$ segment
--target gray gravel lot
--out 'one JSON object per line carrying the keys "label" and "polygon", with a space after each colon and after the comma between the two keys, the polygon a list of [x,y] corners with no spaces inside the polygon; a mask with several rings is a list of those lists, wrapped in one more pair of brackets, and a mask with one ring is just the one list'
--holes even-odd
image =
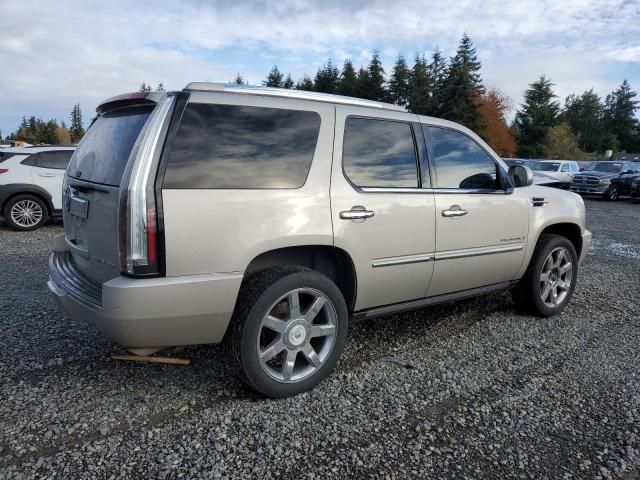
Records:
{"label": "gray gravel lot", "polygon": [[187,367],[112,362],[109,355],[122,350],[88,325],[66,320],[50,301],[46,286],[46,259],[51,237],[63,231],[58,224],[33,233],[10,232],[0,222],[0,479],[42,477],[75,478],[488,478],[640,478],[640,204],[587,201],[588,225],[597,240],[582,270],[572,303],[561,316],[543,320],[516,313],[506,293],[355,325],[337,371],[314,391],[286,400],[263,400],[244,388],[228,370],[222,349],[216,346],[192,347],[179,354],[194,361]]}

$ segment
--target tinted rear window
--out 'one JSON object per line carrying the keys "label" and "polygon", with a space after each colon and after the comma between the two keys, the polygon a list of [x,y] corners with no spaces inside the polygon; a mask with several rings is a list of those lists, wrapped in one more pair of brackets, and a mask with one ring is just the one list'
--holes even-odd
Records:
{"label": "tinted rear window", "polygon": [[186,108],[175,138],[172,143],[163,187],[172,189],[197,188],[255,189],[260,188],[299,188],[305,183],[312,162],[320,127],[320,116],[316,112],[258,107],[189,103]]}
{"label": "tinted rear window", "polygon": [[96,183],[119,186],[130,154],[134,144],[153,108],[149,106],[128,108],[105,113],[97,119],[84,136],[73,157],[68,169],[68,176]]}

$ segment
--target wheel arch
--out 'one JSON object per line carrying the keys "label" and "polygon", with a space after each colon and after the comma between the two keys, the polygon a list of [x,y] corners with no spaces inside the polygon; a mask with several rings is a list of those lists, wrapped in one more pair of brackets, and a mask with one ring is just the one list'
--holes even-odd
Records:
{"label": "wheel arch", "polygon": [[35,185],[23,184],[12,184],[0,187],[1,192],[0,195],[0,212],[4,213],[4,210],[7,204],[14,198],[19,195],[31,195],[37,197],[46,204],[48,216],[51,216],[54,211],[51,195],[45,190]]}
{"label": "wheel arch", "polygon": [[325,275],[334,281],[343,294],[349,311],[353,311],[357,293],[357,280],[355,268],[353,261],[347,252],[337,247],[329,245],[304,245],[279,248],[273,249],[259,254],[251,260],[244,273],[244,280],[263,270],[278,266],[301,266],[315,270]]}
{"label": "wheel arch", "polygon": [[536,242],[536,246],[539,242],[543,234],[553,234],[562,236],[568,239],[573,245],[576,251],[577,257],[581,259],[582,248],[583,246],[582,231],[579,225],[571,222],[563,222],[549,225],[542,229]]}

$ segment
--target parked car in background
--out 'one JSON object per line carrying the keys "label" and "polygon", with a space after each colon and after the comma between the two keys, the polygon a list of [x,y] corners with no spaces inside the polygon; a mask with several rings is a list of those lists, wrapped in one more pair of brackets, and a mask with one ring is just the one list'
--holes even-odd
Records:
{"label": "parked car in background", "polygon": [[579,166],[576,161],[562,160],[541,160],[532,163],[530,168],[534,171],[534,184],[564,189],[569,190],[573,176],[579,172]]}
{"label": "parked car in background", "polygon": [[610,194],[609,196],[611,200],[616,200],[623,196],[627,197],[631,196],[632,184],[640,175],[640,163],[635,163],[636,167],[633,173],[629,172],[619,175],[621,176],[611,179]]}
{"label": "parked car in background", "polygon": [[489,146],[469,129],[449,121],[413,114],[396,105],[304,91],[193,83],[180,92],[119,95],[98,105],[98,118],[82,140],[65,177],[64,233],[53,240],[48,287],[68,316],[93,323],[110,338],[140,355],[170,346],[226,342],[230,358],[248,385],[264,394],[280,398],[310,389],[334,370],[346,340],[350,321],[392,314],[512,287],[517,306],[542,317],[560,313],[568,305],[576,284],[579,265],[589,248],[592,234],[586,229],[584,200],[569,192],[532,185],[534,173],[520,165],[508,168]]}
{"label": "parked car in background", "polygon": [[503,160],[508,167],[514,166],[517,165],[525,166],[531,168],[531,165],[536,162],[536,160],[520,159],[507,158],[503,158]]}
{"label": "parked car in background", "polygon": [[571,191],[581,194],[592,195],[597,195],[610,200],[615,200],[619,198],[622,186],[618,181],[623,180],[628,176],[633,176],[640,173],[640,163],[634,162],[598,161],[590,164],[581,172],[575,175],[571,187]]}
{"label": "parked car in background", "polygon": [[75,146],[45,146],[33,147],[22,147],[5,148],[0,151],[0,211],[11,228],[24,231],[34,230],[43,226],[49,217],[61,216],[62,202],[62,184],[65,172],[74,151]]}
{"label": "parked car in background", "polygon": [[640,176],[636,176],[632,181],[630,191],[630,196],[633,202],[634,201],[640,201]]}

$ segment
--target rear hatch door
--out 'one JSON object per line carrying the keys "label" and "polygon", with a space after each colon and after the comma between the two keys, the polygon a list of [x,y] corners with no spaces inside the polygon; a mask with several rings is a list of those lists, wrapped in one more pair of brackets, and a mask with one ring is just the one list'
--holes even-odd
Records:
{"label": "rear hatch door", "polygon": [[132,104],[125,102],[118,102],[117,107],[101,114],[90,127],[75,152],[68,167],[63,190],[63,214],[66,242],[71,252],[71,260],[77,270],[96,283],[102,283],[119,275],[120,269],[118,238],[118,204],[120,189],[127,163],[134,145],[156,103],[139,101]]}

